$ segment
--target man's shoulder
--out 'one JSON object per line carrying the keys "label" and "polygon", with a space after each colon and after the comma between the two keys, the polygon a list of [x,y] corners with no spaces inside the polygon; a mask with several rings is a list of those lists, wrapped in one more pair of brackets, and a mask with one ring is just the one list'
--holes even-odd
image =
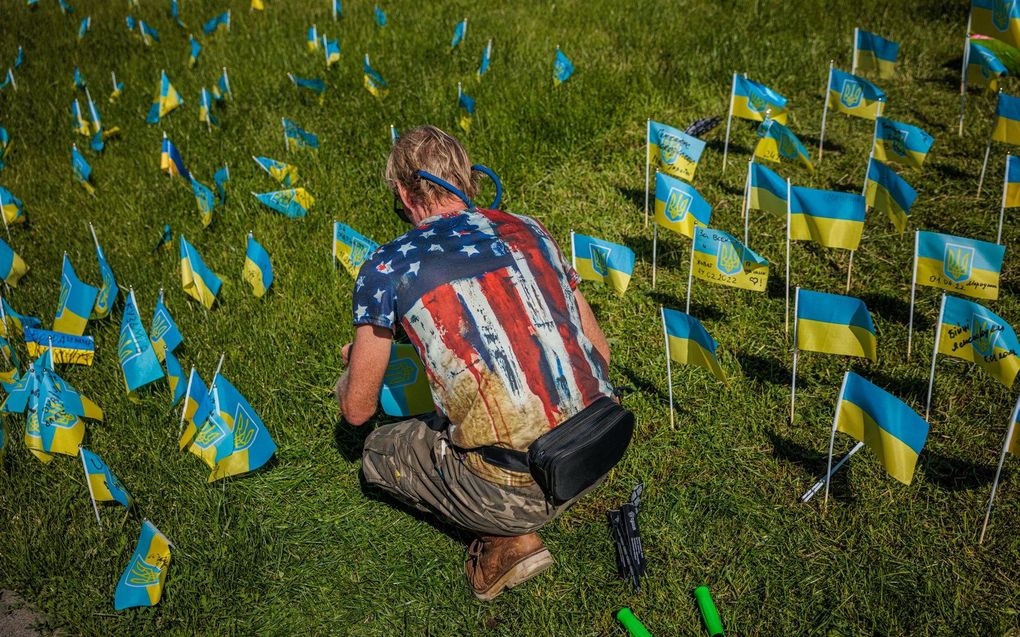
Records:
{"label": "man's shoulder", "polygon": [[421,240],[420,234],[416,233],[416,229],[412,229],[386,243],[379,246],[367,257],[362,267],[377,270],[379,266],[392,261],[398,260],[405,256],[409,247],[416,247]]}

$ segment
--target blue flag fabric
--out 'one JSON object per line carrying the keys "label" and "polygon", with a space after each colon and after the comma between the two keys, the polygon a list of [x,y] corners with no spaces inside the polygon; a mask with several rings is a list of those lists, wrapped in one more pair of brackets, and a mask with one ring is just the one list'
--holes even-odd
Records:
{"label": "blue flag fabric", "polygon": [[164,373],[141,320],[133,291],[129,295],[123,314],[118,349],[118,356],[129,395],[147,384],[164,377]]}
{"label": "blue flag fabric", "polygon": [[144,520],[137,545],[126,568],[118,582],[115,592],[114,608],[118,611],[134,607],[152,606],[159,602],[166,577],[166,571],[171,558],[169,541],[150,521]]}
{"label": "blue flag fabric", "polygon": [[167,352],[173,352],[183,341],[183,336],[165,304],[163,294],[161,290],[154,312],[149,333],[149,339],[158,358],[162,360]]}
{"label": "blue flag fabric", "polygon": [[553,68],[553,83],[557,86],[566,81],[571,77],[574,71],[574,66],[570,59],[557,47]]}

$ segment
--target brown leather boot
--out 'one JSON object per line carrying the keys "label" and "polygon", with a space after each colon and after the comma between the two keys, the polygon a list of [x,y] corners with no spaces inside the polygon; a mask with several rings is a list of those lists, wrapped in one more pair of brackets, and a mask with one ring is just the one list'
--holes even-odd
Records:
{"label": "brown leather boot", "polygon": [[553,564],[553,557],[535,532],[524,535],[508,537],[494,536],[481,536],[472,542],[469,548],[469,556],[465,563],[466,575],[477,599],[487,601],[495,598],[504,590],[522,583],[543,572]]}

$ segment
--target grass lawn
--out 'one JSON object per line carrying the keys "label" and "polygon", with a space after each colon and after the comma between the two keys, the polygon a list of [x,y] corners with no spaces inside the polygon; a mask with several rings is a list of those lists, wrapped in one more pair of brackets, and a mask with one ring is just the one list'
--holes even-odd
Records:
{"label": "grass lawn", "polygon": [[[910,487],[890,479],[872,453],[864,450],[835,478],[829,506],[797,499],[823,472],[835,399],[843,371],[852,368],[923,411],[939,292],[919,287],[914,356],[905,360],[912,240],[872,211],[854,265],[854,294],[868,302],[879,334],[879,362],[808,353],[800,358],[797,422],[787,419],[791,352],[783,330],[784,219],[753,212],[750,244],[773,264],[766,294],[695,283],[692,310],[717,340],[728,387],[700,369],[673,367],[678,421],[670,428],[659,305],[683,309],[690,240],[660,233],[658,286],[651,288],[651,230],[643,225],[644,131],[647,117],[683,128],[696,118],[724,114],[732,72],[744,72],[791,98],[792,127],[815,157],[828,60],[849,71],[852,29],[858,25],[902,43],[898,76],[878,83],[889,93],[887,116],[921,126],[937,138],[924,170],[903,173],[919,192],[912,226],[994,241],[1005,146],[994,147],[984,194],[974,196],[994,103],[992,94],[970,95],[965,136],[957,137],[959,63],[967,14],[966,1],[879,2],[678,2],[574,0],[555,2],[385,2],[390,25],[377,29],[367,0],[348,0],[341,22],[329,19],[329,1],[268,0],[263,13],[248,13],[248,1],[182,2],[182,19],[205,45],[197,66],[189,69],[187,33],[176,28],[163,1],[71,0],[78,11],[65,17],[51,0],[30,11],[21,0],[0,4],[2,70],[23,45],[27,62],[15,72],[19,90],[0,91],[0,121],[14,140],[0,183],[24,201],[29,223],[11,229],[12,244],[33,269],[8,296],[14,308],[50,321],[58,300],[61,257],[66,250],[84,281],[100,282],[87,222],[92,221],[122,288],[133,287],[147,323],[161,287],[186,339],[178,358],[207,377],[225,352],[224,374],[251,400],[280,447],[271,465],[253,474],[208,486],[206,466],[176,446],[179,414],[171,411],[165,382],[143,391],[140,404],[128,401],[116,356],[120,312],[88,326],[98,349],[94,366],[62,368],[65,378],[106,410],[105,423],[89,423],[86,445],[104,458],[139,502],[126,519],[110,506],[97,528],[79,461],[61,456],[45,467],[23,447],[23,417],[5,416],[7,443],[0,472],[0,588],[15,589],[68,634],[620,635],[613,613],[626,605],[657,635],[704,635],[691,590],[708,584],[731,635],[1018,635],[1020,484],[1016,458],[1008,458],[989,537],[981,548],[977,537],[1014,395],[972,365],[940,358],[930,436]],[[590,282],[582,285],[613,346],[612,380],[637,390],[626,400],[640,423],[631,450],[603,486],[542,532],[558,563],[550,573],[489,603],[475,602],[463,578],[463,542],[363,491],[359,483],[360,446],[367,429],[353,430],[341,420],[331,392],[351,330],[351,278],[330,266],[330,227],[335,218],[382,242],[403,232],[381,177],[390,130],[429,122],[454,131],[458,80],[477,101],[477,117],[464,140],[474,160],[495,168],[506,185],[505,209],[538,217],[565,246],[571,229],[632,246],[639,261],[625,298]],[[150,518],[176,545],[162,601],[154,608],[113,612],[113,588],[134,546],[142,518]],[[740,200],[754,126],[735,120],[728,171],[722,172],[723,125],[713,131],[694,183],[714,207],[713,225],[741,237]],[[776,169],[799,185],[860,192],[873,124],[830,112],[824,161],[814,175],[788,164]],[[71,180],[70,145],[88,146],[70,127],[71,75],[78,64],[108,125],[123,130],[101,156],[85,150],[94,170],[95,199]],[[650,572],[640,594],[618,578],[604,512],[621,504],[638,481],[645,484],[641,521]],[[182,293],[176,251],[152,253],[164,223],[185,236],[226,281],[216,306],[208,312]],[[216,168],[230,164],[229,200],[204,230],[191,191],[158,171],[162,131],[173,139],[193,173],[208,185]],[[278,189],[249,156],[265,155],[294,163],[316,201],[308,217],[291,221],[259,205],[249,193]],[[797,243],[793,249],[792,284],[842,294],[848,253]],[[254,299],[240,275],[249,229],[272,255],[277,280],[266,298]],[[1007,248],[1001,299],[985,304],[1016,325],[1019,224],[1014,213],[1003,232]],[[199,90],[212,84],[225,65],[234,91],[211,134],[197,119]],[[143,122],[162,68],[186,102],[155,127]],[[280,117],[289,117],[320,137],[318,155],[284,152]],[[341,62],[329,69],[304,44],[311,23],[343,47]],[[362,88],[361,59],[366,52],[391,88],[381,102]],[[162,41],[147,48],[124,28],[128,11],[157,27]],[[552,88],[551,65],[558,44],[578,69],[564,86]],[[292,86],[286,72],[327,80],[324,102]],[[230,6],[232,31],[202,38],[200,24]],[[479,84],[474,78],[482,47],[493,38],[492,70]],[[453,24],[468,16],[466,43],[449,52]],[[110,71],[127,85],[121,100],[109,105]],[[77,41],[78,22],[92,15],[92,32]],[[840,434],[837,455],[854,444]]]}

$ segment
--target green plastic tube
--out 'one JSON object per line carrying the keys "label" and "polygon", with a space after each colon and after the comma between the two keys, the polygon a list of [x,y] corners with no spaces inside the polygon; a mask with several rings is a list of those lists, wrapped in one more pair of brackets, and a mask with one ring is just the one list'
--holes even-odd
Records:
{"label": "green plastic tube", "polygon": [[651,637],[651,634],[639,620],[637,619],[629,608],[625,607],[616,613],[616,617],[632,637]]}
{"label": "green plastic tube", "polygon": [[720,616],[714,604],[707,586],[699,586],[694,592],[703,620],[710,636],[712,637],[723,636],[724,632]]}

